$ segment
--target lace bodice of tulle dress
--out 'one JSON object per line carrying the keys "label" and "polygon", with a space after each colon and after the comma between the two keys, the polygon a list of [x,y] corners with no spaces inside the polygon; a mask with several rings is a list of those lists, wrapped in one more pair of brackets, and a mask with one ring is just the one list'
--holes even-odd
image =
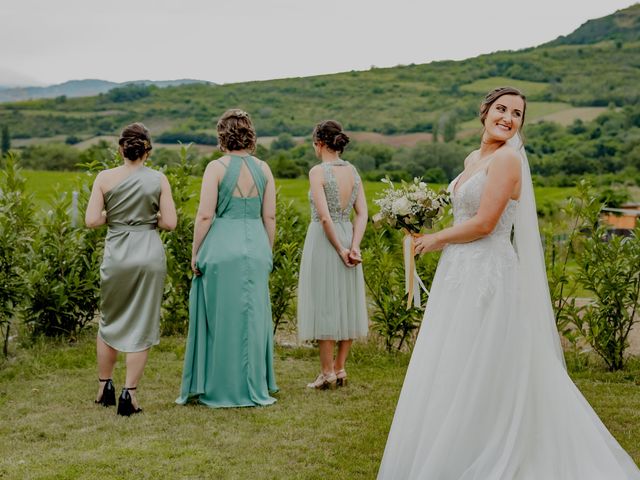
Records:
{"label": "lace bodice of tulle dress", "polygon": [[[445,248],[440,262],[453,265],[451,269],[446,269],[445,281],[454,289],[461,285],[465,278],[471,277],[476,279],[476,302],[483,303],[501,287],[505,271],[513,270],[517,263],[517,257],[511,241],[511,234],[518,202],[514,200],[509,200],[506,207],[491,234],[477,240],[467,243],[451,244]],[[453,187],[449,188],[452,198],[454,225],[461,223],[473,217],[478,212],[483,191],[486,183],[487,175],[485,170],[481,170],[473,175],[455,189],[455,185],[459,178],[452,182]]]}
{"label": "lace bodice of tulle dress", "polygon": [[[349,222],[351,214],[358,192],[360,182],[360,178],[356,170],[350,163],[340,159],[333,162],[324,162],[320,164],[323,170],[325,179],[324,188],[325,195],[329,212],[333,222]],[[354,178],[354,183],[349,201],[344,209],[342,207],[340,203],[340,193],[337,181],[332,169],[333,166],[349,167],[353,170]],[[320,221],[320,217],[314,202],[310,190],[308,196],[311,208],[311,217],[314,222]]]}
{"label": "lace bodice of tulle dress", "polygon": [[[487,176],[486,171],[483,169],[473,175],[457,188],[455,193],[451,189],[454,220],[454,224],[461,223],[473,217],[478,211]],[[495,228],[489,236],[502,239],[510,240],[511,233],[514,221],[517,201],[510,199]],[[453,184],[459,181],[459,177]]]}

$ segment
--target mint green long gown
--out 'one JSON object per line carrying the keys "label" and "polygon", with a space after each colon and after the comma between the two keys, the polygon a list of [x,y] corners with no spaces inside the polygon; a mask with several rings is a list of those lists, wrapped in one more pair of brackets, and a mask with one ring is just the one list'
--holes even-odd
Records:
{"label": "mint green long gown", "polygon": [[[253,157],[231,156],[225,175],[220,184],[215,218],[197,254],[197,265],[202,274],[193,278],[190,294],[190,319],[180,395],[175,403],[186,404],[193,396],[201,403],[210,407],[235,407],[269,405],[277,401],[268,393],[278,391],[273,368],[273,341],[271,308],[268,283],[272,265],[272,253],[262,219],[262,199],[267,179]],[[247,166],[254,180],[256,196],[234,196],[242,164]]]}

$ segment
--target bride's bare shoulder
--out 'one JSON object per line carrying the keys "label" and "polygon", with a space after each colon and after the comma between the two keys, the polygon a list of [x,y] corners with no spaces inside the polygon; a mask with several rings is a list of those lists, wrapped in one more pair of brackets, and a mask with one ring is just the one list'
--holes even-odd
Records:
{"label": "bride's bare shoulder", "polygon": [[508,176],[513,176],[514,179],[520,175],[521,163],[521,158],[518,152],[512,146],[505,145],[496,151],[494,157],[490,162],[488,168],[488,172],[494,171],[498,171],[502,174],[509,172]]}
{"label": "bride's bare shoulder", "polygon": [[504,145],[496,151],[494,161],[499,161],[499,163],[512,163],[519,166],[521,162],[521,158],[517,150],[512,147],[508,145]]}

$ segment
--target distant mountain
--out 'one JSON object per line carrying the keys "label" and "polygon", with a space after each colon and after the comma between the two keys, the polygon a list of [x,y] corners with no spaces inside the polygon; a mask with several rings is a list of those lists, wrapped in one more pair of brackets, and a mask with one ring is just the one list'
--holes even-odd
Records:
{"label": "distant mountain", "polygon": [[189,84],[209,84],[212,82],[189,79],[168,80],[160,81],[141,80],[118,83],[96,79],[86,79],[84,80],[74,80],[55,85],[44,87],[9,87],[0,85],[0,102],[11,102],[44,98],[53,98],[61,96],[72,97],[79,97],[92,96],[107,92],[113,88],[120,87],[131,84],[150,85],[154,85],[161,88],[171,86],[175,86]]}
{"label": "distant mountain", "polygon": [[625,9],[619,10],[614,13],[607,16],[596,19],[589,20],[569,35],[559,37],[555,40],[546,44],[546,46],[565,45],[593,44],[606,40],[621,41],[635,41],[640,40],[640,2]]}

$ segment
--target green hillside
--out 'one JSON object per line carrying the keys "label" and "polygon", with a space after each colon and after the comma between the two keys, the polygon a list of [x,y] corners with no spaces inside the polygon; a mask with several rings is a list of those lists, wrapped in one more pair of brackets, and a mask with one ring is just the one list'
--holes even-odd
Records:
{"label": "green hillside", "polygon": [[624,42],[640,40],[640,3],[619,11],[611,15],[597,19],[593,19],[586,22],[569,35],[560,37],[547,45],[568,45],[591,44],[606,40],[624,41]]}
{"label": "green hillside", "polygon": [[[215,119],[226,109],[232,107],[244,108],[252,114],[260,136],[273,136],[285,132],[295,135],[308,135],[314,123],[329,116],[340,119],[348,130],[392,134],[419,132],[428,133],[444,119],[453,118],[459,125],[474,119],[482,93],[495,86],[508,83],[522,87],[531,101],[544,107],[530,120],[569,110],[567,123],[580,117],[582,107],[620,106],[639,103],[640,95],[636,82],[640,76],[639,4],[594,21],[593,25],[615,25],[610,29],[582,26],[575,32],[548,45],[516,51],[497,52],[461,61],[444,61],[311,77],[220,85],[188,85],[164,88],[136,85],[119,88],[98,96],[75,99],[60,98],[0,105],[0,125],[8,125],[13,138],[42,138],[73,135],[83,140],[97,135],[114,134],[126,123],[136,120],[148,124],[154,135],[187,133],[210,137],[214,132]],[[629,41],[616,42],[623,30]],[[568,45],[563,43],[585,43],[578,45]]]}

